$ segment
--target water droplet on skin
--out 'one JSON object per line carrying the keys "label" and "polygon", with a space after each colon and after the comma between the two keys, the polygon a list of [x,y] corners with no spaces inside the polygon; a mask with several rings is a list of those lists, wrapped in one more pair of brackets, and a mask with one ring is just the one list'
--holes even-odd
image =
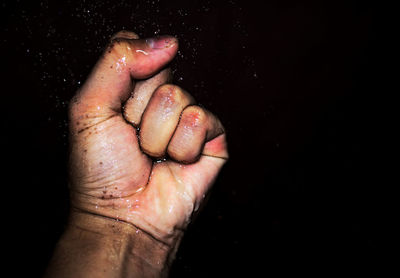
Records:
{"label": "water droplet on skin", "polygon": [[141,187],[137,189],[135,193],[136,193],[140,192],[144,190],[144,187]]}
{"label": "water droplet on skin", "polygon": [[126,61],[126,56],[123,56],[123,57],[119,59],[116,63],[116,67],[115,68],[117,72],[121,72],[126,65],[127,64]]}
{"label": "water droplet on skin", "polygon": [[[156,164],[161,163],[166,161],[166,158],[160,158],[162,159],[157,159],[154,163]],[[150,175],[149,180],[151,177]]]}
{"label": "water droplet on skin", "polygon": [[147,56],[148,54],[149,56],[149,53],[143,50],[136,50],[137,53],[141,53]]}

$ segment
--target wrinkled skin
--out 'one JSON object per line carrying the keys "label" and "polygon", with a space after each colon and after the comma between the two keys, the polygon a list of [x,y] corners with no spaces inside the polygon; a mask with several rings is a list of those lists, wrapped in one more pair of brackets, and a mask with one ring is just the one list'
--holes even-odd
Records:
{"label": "wrinkled skin", "polygon": [[[178,41],[172,37],[163,37],[158,40],[141,40],[134,33],[126,32],[116,34],[84,85],[72,100],[70,106],[70,140],[71,144],[70,165],[70,179],[72,207],[80,211],[103,216],[129,223],[167,245],[173,245],[179,240],[193,213],[200,205],[228,156],[226,146],[224,130],[219,120],[211,113],[203,108],[195,105],[195,100],[184,90],[174,85],[166,84],[170,78],[168,69],[163,69],[176,55],[178,48]],[[156,163],[154,158],[161,160]]]}

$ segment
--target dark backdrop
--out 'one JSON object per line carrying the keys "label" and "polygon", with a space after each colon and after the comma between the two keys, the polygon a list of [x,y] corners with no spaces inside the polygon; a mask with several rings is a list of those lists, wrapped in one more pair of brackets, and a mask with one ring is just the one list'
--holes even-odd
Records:
{"label": "dark backdrop", "polygon": [[380,71],[377,51],[378,35],[376,6],[366,1],[199,1],[135,1],[80,1],[2,1],[2,81],[1,107],[2,153],[4,175],[2,203],[5,207],[3,215],[7,236],[4,243],[11,246],[7,251],[10,263],[17,264],[15,277],[26,271],[31,278],[41,274],[63,229],[68,209],[67,170],[67,107],[69,99],[83,82],[112,34],[121,29],[133,30],[143,37],[161,34],[175,34],[180,40],[180,52],[173,64],[175,82],[190,91],[199,102],[217,114],[226,126],[231,158],[216,183],[208,204],[195,223],[191,225],[178,253],[171,277],[240,276],[271,276],[275,273],[325,273],[376,269],[385,232],[381,163],[379,146],[385,143],[381,136],[380,113]]}

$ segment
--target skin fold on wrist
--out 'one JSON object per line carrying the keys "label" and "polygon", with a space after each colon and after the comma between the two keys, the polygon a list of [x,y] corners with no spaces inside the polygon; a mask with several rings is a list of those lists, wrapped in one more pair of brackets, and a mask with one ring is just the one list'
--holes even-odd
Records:
{"label": "skin fold on wrist", "polygon": [[73,210],[70,215],[68,226],[57,246],[55,252],[57,254],[50,263],[50,266],[45,277],[54,277],[51,273],[59,273],[58,268],[64,268],[67,264],[70,270],[66,277],[132,277],[130,274],[136,274],[133,277],[167,277],[169,272],[169,268],[175,256],[178,244],[175,246],[169,246],[156,240],[152,236],[141,230],[131,224],[106,217],[76,210]]}

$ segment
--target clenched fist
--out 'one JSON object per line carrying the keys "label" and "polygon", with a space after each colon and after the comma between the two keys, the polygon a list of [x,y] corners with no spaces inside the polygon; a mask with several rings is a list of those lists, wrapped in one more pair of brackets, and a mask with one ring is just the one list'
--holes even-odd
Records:
{"label": "clenched fist", "polygon": [[[82,88],[74,97],[70,105],[70,183],[72,212],[69,226],[58,246],[48,273],[60,277],[155,277],[167,274],[168,265],[172,260],[184,231],[193,214],[198,208],[228,156],[223,126],[214,114],[197,105],[192,96],[182,88],[168,83],[170,79],[170,71],[164,67],[177,55],[178,41],[170,36],[148,39],[139,39],[135,33],[123,31],[114,36]],[[60,256],[68,257],[72,254],[81,258],[75,264],[60,266]],[[93,276],[86,273],[97,271],[110,262],[114,266]],[[65,275],[65,270],[70,271],[71,276]],[[78,245],[85,246],[81,252]],[[80,262],[86,266],[79,269]]]}

